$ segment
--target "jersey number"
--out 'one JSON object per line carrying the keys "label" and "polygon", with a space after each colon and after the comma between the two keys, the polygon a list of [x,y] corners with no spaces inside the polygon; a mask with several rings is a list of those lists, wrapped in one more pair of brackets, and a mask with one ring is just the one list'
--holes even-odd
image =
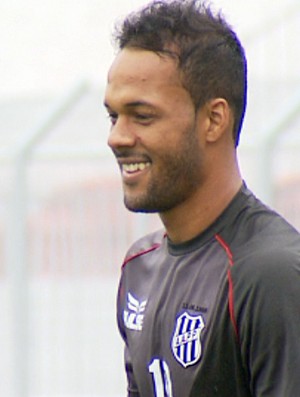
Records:
{"label": "jersey number", "polygon": [[169,368],[167,364],[164,360],[157,359],[153,359],[153,360],[149,365],[149,371],[152,375],[155,392],[155,397],[173,397],[171,380]]}

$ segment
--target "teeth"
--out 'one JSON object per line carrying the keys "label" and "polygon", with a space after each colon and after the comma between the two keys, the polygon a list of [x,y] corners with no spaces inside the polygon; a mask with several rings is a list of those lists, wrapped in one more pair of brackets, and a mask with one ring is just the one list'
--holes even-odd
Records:
{"label": "teeth", "polygon": [[123,164],[123,166],[122,167],[125,172],[131,172],[142,171],[151,164],[149,163],[133,163],[129,164]]}

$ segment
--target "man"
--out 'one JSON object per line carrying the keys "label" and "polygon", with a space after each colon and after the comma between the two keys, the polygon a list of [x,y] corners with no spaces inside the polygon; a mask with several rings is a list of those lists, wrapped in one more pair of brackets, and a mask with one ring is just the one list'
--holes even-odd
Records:
{"label": "man", "polygon": [[123,265],[118,297],[118,324],[125,343],[125,357],[129,397],[295,397],[300,395],[300,238],[298,233],[278,215],[263,205],[247,188],[240,174],[236,154],[246,103],[246,62],[243,49],[236,35],[220,15],[214,15],[209,8],[196,1],[181,1],[155,2],[125,20],[117,36],[119,51],[109,71],[105,102],[112,124],[108,142],[117,159],[122,176],[125,206],[131,211],[158,212],[165,229],[142,238],[130,248]]}

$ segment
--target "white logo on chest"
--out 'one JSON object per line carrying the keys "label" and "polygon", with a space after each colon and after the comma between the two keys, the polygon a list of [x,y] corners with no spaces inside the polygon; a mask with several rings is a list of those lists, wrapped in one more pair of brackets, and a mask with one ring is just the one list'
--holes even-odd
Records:
{"label": "white logo on chest", "polygon": [[144,317],[144,312],[146,307],[147,301],[147,300],[140,302],[130,293],[128,291],[127,298],[127,310],[124,310],[123,315],[124,323],[127,328],[131,330],[140,331],[142,330]]}

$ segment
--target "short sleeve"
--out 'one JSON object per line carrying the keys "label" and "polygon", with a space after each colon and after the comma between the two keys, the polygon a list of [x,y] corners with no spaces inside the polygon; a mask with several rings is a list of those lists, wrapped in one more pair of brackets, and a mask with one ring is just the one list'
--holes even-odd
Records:
{"label": "short sleeve", "polygon": [[134,376],[131,360],[130,354],[128,349],[126,345],[125,347],[125,355],[124,353],[125,359],[125,366],[127,378],[127,393],[128,391],[127,397],[139,397],[140,395],[138,391],[138,390]]}
{"label": "short sleeve", "polygon": [[132,362],[129,350],[127,344],[127,338],[122,315],[124,307],[124,297],[123,280],[122,276],[121,278],[118,291],[117,300],[117,321],[119,330],[125,344],[124,353],[124,357],[125,367],[127,378],[127,397],[139,397],[139,393],[134,376]]}

